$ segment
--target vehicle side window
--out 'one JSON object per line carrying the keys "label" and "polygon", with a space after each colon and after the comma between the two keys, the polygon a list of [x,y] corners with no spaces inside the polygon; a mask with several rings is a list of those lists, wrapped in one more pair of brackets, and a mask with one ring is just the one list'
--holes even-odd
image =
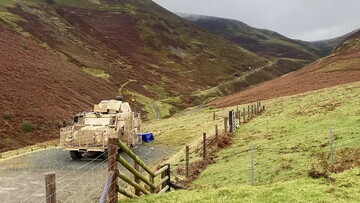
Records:
{"label": "vehicle side window", "polygon": [[79,122],[79,119],[76,115],[73,119],[73,124],[75,124]]}

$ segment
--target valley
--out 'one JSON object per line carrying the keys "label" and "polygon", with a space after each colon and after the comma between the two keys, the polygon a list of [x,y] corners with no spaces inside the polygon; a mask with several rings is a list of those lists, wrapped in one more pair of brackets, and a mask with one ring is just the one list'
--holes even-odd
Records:
{"label": "valley", "polygon": [[[239,20],[169,11],[153,0],[1,0],[0,8],[0,202],[38,202],[46,200],[49,192],[44,188],[44,173],[56,172],[56,180],[46,186],[55,184],[57,202],[148,202],[360,202],[360,112],[358,106],[360,99],[360,29],[331,39],[312,41],[293,39],[275,31],[254,27]],[[70,151],[80,154],[79,158],[72,156],[61,146],[61,142],[67,142]],[[87,151],[91,148],[104,147],[99,151]],[[110,199],[115,191],[119,198]],[[151,134],[156,138],[151,142]]]}

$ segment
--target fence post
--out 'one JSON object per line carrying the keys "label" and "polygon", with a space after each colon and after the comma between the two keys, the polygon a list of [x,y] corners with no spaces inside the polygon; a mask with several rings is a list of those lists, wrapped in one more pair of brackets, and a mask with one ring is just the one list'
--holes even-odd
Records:
{"label": "fence post", "polygon": [[250,119],[254,118],[253,117],[253,105],[251,105],[250,108],[251,112],[250,113]]}
{"label": "fence post", "polygon": [[46,173],[45,176],[45,181],[46,199],[45,203],[56,203],[56,184],[55,173],[53,172],[49,173]]}
{"label": "fence post", "polygon": [[109,138],[108,141],[108,170],[109,172],[113,172],[114,175],[111,181],[107,201],[109,203],[117,203],[118,199],[118,192],[117,173],[117,151],[118,139],[116,138]]}
{"label": "fence post", "polygon": [[239,114],[239,107],[237,105],[236,112],[236,118],[240,117]]}
{"label": "fence post", "polygon": [[229,132],[231,133],[235,132],[234,119],[234,111],[232,110],[230,111],[229,112]]}
{"label": "fence post", "polygon": [[186,177],[189,177],[189,146],[186,146]]}
{"label": "fence post", "polygon": [[203,133],[203,160],[206,160],[206,133]]}
{"label": "fence post", "polygon": [[215,128],[215,136],[217,140],[218,137],[218,125],[216,123]]}
{"label": "fence post", "polygon": [[213,113],[213,120],[216,120],[216,114],[214,110]]}
{"label": "fence post", "polygon": [[0,154],[0,159],[2,159],[2,155],[3,156],[1,152]]}
{"label": "fence post", "polygon": [[250,106],[248,104],[248,110],[247,114],[248,112],[247,116],[248,114],[247,120],[250,120],[251,119],[250,110]]}
{"label": "fence post", "polygon": [[251,114],[252,120],[255,116],[254,111],[254,104],[252,104],[251,107]]}
{"label": "fence post", "polygon": [[227,128],[228,120],[228,119],[226,116],[224,119],[224,132],[226,135],[228,131],[227,130],[228,126]]}
{"label": "fence post", "polygon": [[168,168],[166,171],[166,176],[168,176],[169,177],[167,181],[166,180],[166,185],[168,185],[169,187],[167,191],[168,192],[170,192],[171,189],[170,184],[171,186],[171,171],[170,164],[165,164],[169,167]]}
{"label": "fence post", "polygon": [[332,168],[334,164],[333,155],[333,138],[332,125],[330,125],[329,128],[330,145],[330,160],[331,166]]}
{"label": "fence post", "polygon": [[247,109],[243,108],[243,122],[246,123],[246,118],[245,120],[246,116],[246,110]]}
{"label": "fence post", "polygon": [[[134,163],[134,167],[136,171],[140,172],[140,170],[139,166],[135,161]],[[135,194],[136,196],[140,196],[141,195],[141,191],[135,188]],[[134,179],[135,183],[140,184],[140,179],[135,176],[134,175]]]}
{"label": "fence post", "polygon": [[257,107],[258,103],[256,102],[254,105],[254,113],[256,117],[257,114]]}
{"label": "fence post", "polygon": [[260,114],[262,112],[261,103],[261,101],[259,101],[259,108]]}
{"label": "fence post", "polygon": [[251,144],[251,185],[255,185],[254,176],[254,151],[253,144]]}
{"label": "fence post", "polygon": [[[167,170],[161,173],[161,179],[165,178],[167,173]],[[166,187],[167,183],[168,182],[165,182],[161,185],[160,190],[161,190]],[[165,164],[163,167],[166,166]]]}
{"label": "fence post", "polygon": [[241,110],[239,111],[238,109],[238,114],[239,126],[241,126]]}
{"label": "fence post", "polygon": [[[149,179],[152,184],[154,184],[155,183],[154,178],[150,173],[149,175]],[[155,193],[155,188],[154,190],[151,186],[150,189],[150,193],[153,194]]]}
{"label": "fence post", "polygon": [[255,102],[254,107],[254,117],[256,117],[257,113],[257,104]]}

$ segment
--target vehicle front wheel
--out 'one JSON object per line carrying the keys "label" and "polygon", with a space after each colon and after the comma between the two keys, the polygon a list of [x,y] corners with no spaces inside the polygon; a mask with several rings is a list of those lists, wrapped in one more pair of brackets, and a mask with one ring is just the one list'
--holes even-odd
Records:
{"label": "vehicle front wheel", "polygon": [[81,153],[77,151],[70,151],[70,155],[73,160],[77,160],[82,158],[82,153]]}
{"label": "vehicle front wheel", "polygon": [[107,160],[108,158],[108,150],[107,150],[103,152],[102,155],[103,160]]}

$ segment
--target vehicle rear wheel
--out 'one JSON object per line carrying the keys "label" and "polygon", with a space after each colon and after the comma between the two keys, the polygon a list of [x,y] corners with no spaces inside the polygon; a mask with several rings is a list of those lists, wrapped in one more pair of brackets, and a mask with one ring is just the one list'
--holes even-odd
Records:
{"label": "vehicle rear wheel", "polygon": [[73,160],[77,160],[82,158],[82,153],[81,153],[77,151],[70,151],[70,155]]}

